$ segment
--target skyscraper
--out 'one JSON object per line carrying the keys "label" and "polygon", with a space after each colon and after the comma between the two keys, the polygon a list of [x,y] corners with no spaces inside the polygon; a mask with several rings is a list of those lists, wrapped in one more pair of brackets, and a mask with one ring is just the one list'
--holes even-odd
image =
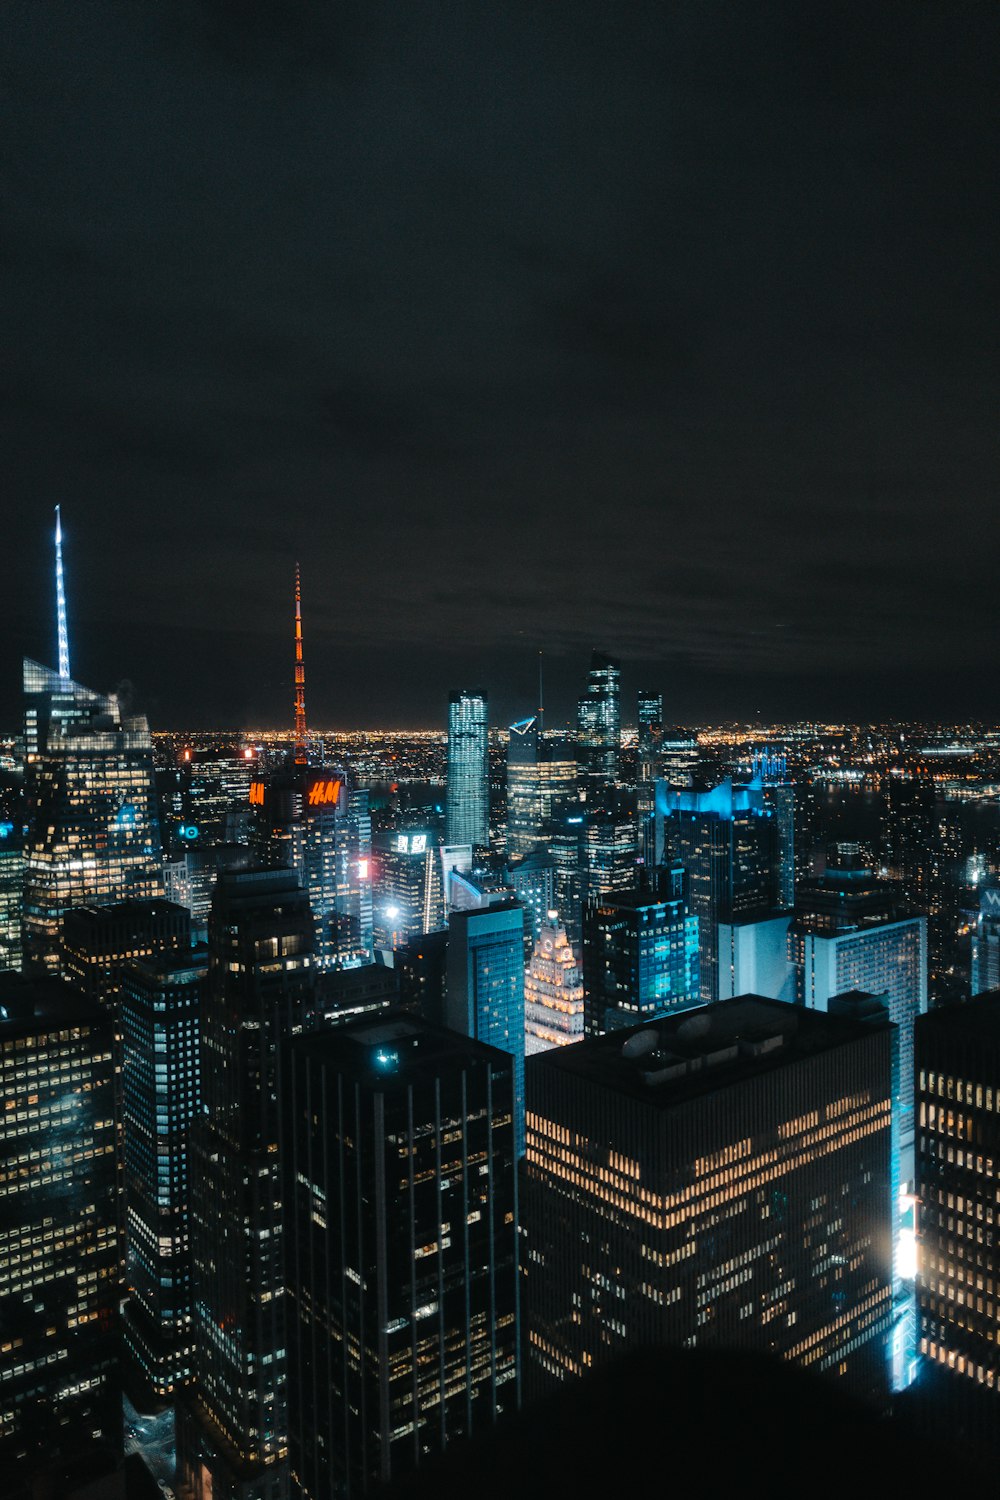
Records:
{"label": "skyscraper", "polygon": [[344,766],[312,763],[306,733],[300,580],[297,568],[295,598],[295,746],[291,762],[271,776],[256,775],[249,784],[249,801],[257,816],[255,843],[266,862],[286,865],[297,872],[309,899],[316,932],[314,959],[320,969],[352,967],[370,962],[373,949],[373,917],[371,883],[371,822],[368,789],[357,787]]}
{"label": "skyscraper", "polygon": [[201,1035],[202,1114],[196,1118],[190,1134],[192,1279],[196,1380],[177,1422],[180,1478],[200,1500],[284,1500],[287,1493],[287,1420],[282,1219],[278,1158],[277,1054],[279,1045],[311,1022],[313,1002],[313,925],[307,896],[293,871],[256,870],[219,874],[209,929],[209,969]]}
{"label": "skyscraper", "polygon": [[701,999],[708,1004],[719,998],[718,955],[718,926],[742,918],[764,918],[777,912],[780,890],[780,875],[777,832],[773,811],[766,803],[760,782],[738,787],[727,779],[709,791],[671,789],[665,782],[657,782],[656,819],[657,861],[680,861],[688,872],[690,909],[699,919]]}
{"label": "skyscraper", "polygon": [[449,921],[446,1004],[446,1023],[451,1029],[510,1053],[514,1061],[515,1139],[518,1155],[523,1151],[525,1026],[524,995],[523,910],[518,903],[505,898],[505,893],[497,893],[496,903],[460,911],[452,910]]}
{"label": "skyscraper", "polygon": [[25,844],[24,934],[27,961],[58,971],[60,922],[65,911],[82,905],[104,905],[162,895],[161,857],[151,738],[144,716],[123,716],[116,695],[100,695],[25,658],[24,669],[26,769],[28,828]]}
{"label": "skyscraper", "polygon": [[400,832],[385,832],[376,836],[373,857],[373,928],[375,945],[380,949],[393,950],[415,938],[443,927],[445,919],[443,882],[439,846],[430,832],[408,829]]}
{"label": "skyscraper", "polygon": [[449,702],[447,764],[446,841],[448,845],[468,845],[485,848],[489,842],[488,725],[488,702],[486,693],[481,690],[453,691]]}
{"label": "skyscraper", "polygon": [[283,1078],[284,1165],[289,1359],[290,1462],[294,1494],[314,1500],[350,1500],[404,1474],[455,1440],[477,1435],[518,1404],[517,1240],[512,1061],[510,1054],[398,1014],[300,1040],[290,1046]]}
{"label": "skyscraper", "polygon": [[129,1382],[142,1409],[175,1400],[194,1374],[194,1339],[191,1277],[189,1131],[200,1105],[200,1018],[207,972],[207,953],[161,952],[130,963],[123,973],[120,1004],[124,1090],[124,1184],[126,1231],[124,1338]]}
{"label": "skyscraper", "polygon": [[123,714],[117,695],[100,695],[71,680],[62,550],[61,516],[57,505],[55,529],[58,673],[25,658],[23,664],[25,771],[28,828],[25,845],[23,932],[26,963],[58,972],[60,922],[64,911],[83,904],[101,905],[162,894],[161,856],[151,739],[145,717]]}
{"label": "skyscraper", "polygon": [[968,1003],[938,1008],[916,1021],[916,1192],[920,1205],[918,1295],[920,1346],[925,1365],[917,1387],[928,1423],[994,1467],[1000,1450],[1000,1280],[997,1257],[997,1175],[1000,1168],[1000,991]]}
{"label": "skyscraper", "polygon": [[526,1252],[527,1392],[537,1394],[645,1344],[760,1350],[841,1379],[847,1390],[886,1403],[886,1342],[891,1316],[889,1201],[891,1028],[796,1012],[786,1004],[745,997],[531,1057],[527,1063],[528,1135],[521,1203]]}
{"label": "skyscraper", "polygon": [[581,973],[576,957],[555,911],[550,911],[541,927],[530,961],[524,974],[526,1055],[579,1040],[584,1035],[584,990]]}
{"label": "skyscraper", "polygon": [[114,1468],[121,1451],[121,1390],[118,1341],[118,1259],[111,1017],[51,976],[0,975],[0,1143],[3,1180],[0,1213],[0,1493],[32,1493],[31,1481],[39,1482],[38,1494],[65,1495],[72,1489],[71,1478]]}
{"label": "skyscraper", "polygon": [[582,780],[589,794],[617,783],[621,738],[620,681],[622,663],[617,659],[596,651],[592,655],[585,691],[578,701],[577,727],[578,731],[578,752]]}
{"label": "skyscraper", "polygon": [[987,885],[980,892],[979,908],[971,937],[971,994],[976,995],[985,991],[1000,988],[1000,889]]}
{"label": "skyscraper", "polygon": [[584,917],[583,956],[585,1034],[594,1037],[699,1004],[699,962],[698,917],[689,910],[686,875],[681,865],[657,870],[650,885],[610,894],[589,908]]}
{"label": "skyscraper", "polygon": [[0,821],[0,971],[10,970],[21,971],[23,958],[22,919],[24,875],[24,858],[21,832],[11,821]]}

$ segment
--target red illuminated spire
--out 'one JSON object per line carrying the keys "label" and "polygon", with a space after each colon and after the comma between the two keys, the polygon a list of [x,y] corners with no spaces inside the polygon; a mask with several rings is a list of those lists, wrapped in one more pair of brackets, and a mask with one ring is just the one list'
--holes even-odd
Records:
{"label": "red illuminated spire", "polygon": [[295,582],[295,670],[294,674],[295,690],[295,749],[294,754],[295,764],[307,764],[306,743],[305,689],[301,611],[300,570],[297,562]]}

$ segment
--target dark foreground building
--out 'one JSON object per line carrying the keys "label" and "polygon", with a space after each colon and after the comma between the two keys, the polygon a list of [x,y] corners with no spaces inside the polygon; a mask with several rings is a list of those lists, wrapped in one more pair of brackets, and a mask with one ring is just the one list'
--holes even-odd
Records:
{"label": "dark foreground building", "polygon": [[120,1457],[122,1428],[117,1326],[118,1266],[111,1016],[77,997],[60,980],[6,975],[0,983],[0,1195],[0,1495],[69,1494],[77,1481],[113,1468]]}
{"label": "dark foreground building", "polygon": [[916,1401],[928,1421],[984,1460],[1000,1457],[1000,1276],[998,1184],[1000,1180],[1000,990],[963,1004],[939,1009],[917,1019],[915,1029],[916,1110],[916,1191],[920,1204],[918,1299],[921,1352],[925,1360]]}
{"label": "dark foreground building", "polygon": [[538,1394],[644,1346],[756,1350],[842,1377],[845,1389],[883,1403],[887,1394],[886,1343],[892,1312],[890,1201],[891,1028],[799,1012],[782,1003],[744,996],[635,1030],[549,1051],[527,1061],[527,1154],[523,1170],[522,1219],[526,1235],[527,1392]]}
{"label": "dark foreground building", "polygon": [[397,1013],[298,1040],[290,1047],[283,1082],[286,1271],[288,1302],[290,1453],[292,1494],[306,1500],[347,1500],[420,1465],[427,1455],[490,1427],[501,1413],[515,1411],[518,1400],[517,1247],[512,1058],[508,1053]]}

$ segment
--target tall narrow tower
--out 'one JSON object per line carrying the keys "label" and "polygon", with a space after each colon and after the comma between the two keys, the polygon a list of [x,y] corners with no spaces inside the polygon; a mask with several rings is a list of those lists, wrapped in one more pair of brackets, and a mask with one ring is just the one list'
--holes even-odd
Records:
{"label": "tall narrow tower", "polygon": [[66,603],[62,554],[61,508],[56,504],[55,550],[57,613],[58,666],[60,680],[66,683],[70,678],[70,670]]}
{"label": "tall narrow tower", "polygon": [[301,605],[300,568],[297,562],[295,580],[295,666],[294,673],[295,695],[295,741],[294,760],[297,765],[307,764],[304,670]]}

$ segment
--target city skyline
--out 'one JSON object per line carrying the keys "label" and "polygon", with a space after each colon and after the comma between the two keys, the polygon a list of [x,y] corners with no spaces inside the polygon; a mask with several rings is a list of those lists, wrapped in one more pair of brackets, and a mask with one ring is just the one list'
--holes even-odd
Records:
{"label": "city skyline", "polygon": [[78,674],[105,692],[127,676],[154,725],[283,723],[288,576],[301,558],[310,616],[310,717],[341,726],[417,723],[461,681],[482,680],[505,721],[533,709],[536,650],[545,650],[551,710],[569,718],[586,658],[595,647],[623,658],[627,687],[659,687],[668,720],[981,715],[993,707],[980,662],[1000,645],[989,564],[998,540],[990,474],[996,451],[987,339],[992,231],[989,131],[997,12],[984,6],[875,6],[831,15],[786,3],[758,12],[705,3],[617,15],[583,2],[571,14],[442,5],[431,15],[333,17],[307,0],[245,16],[192,2],[168,26],[136,9],[43,0],[11,8],[12,103],[7,141],[16,179],[9,236],[6,584],[0,604],[0,725],[16,722],[17,657],[56,662],[46,592],[51,506],[63,505],[68,603]]}

